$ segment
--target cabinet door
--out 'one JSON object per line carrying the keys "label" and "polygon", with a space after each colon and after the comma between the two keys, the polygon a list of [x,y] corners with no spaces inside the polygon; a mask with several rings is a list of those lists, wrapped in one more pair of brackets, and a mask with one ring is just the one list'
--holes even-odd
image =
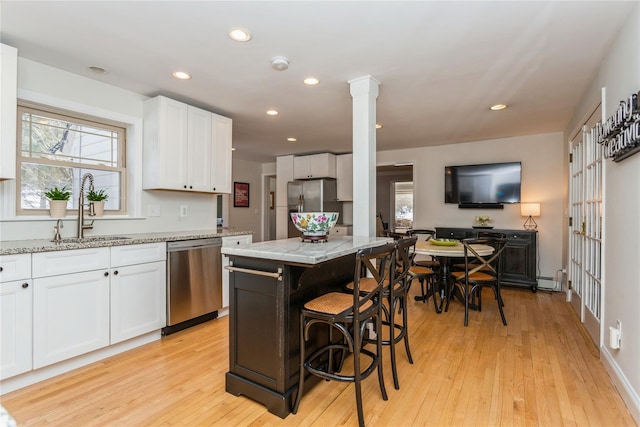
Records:
{"label": "cabinet door", "polygon": [[188,106],[188,135],[187,139],[188,143],[187,162],[187,180],[185,189],[193,191],[206,192],[210,192],[211,173],[212,141],[211,113],[207,111],[190,106]]}
{"label": "cabinet door", "polygon": [[184,190],[187,183],[188,127],[188,105],[161,96],[144,101],[144,127],[143,150],[144,161],[143,174],[143,189],[161,189]]}
{"label": "cabinet door", "polygon": [[113,268],[111,270],[111,344],[113,344],[163,328],[166,324],[166,265],[164,261]]}
{"label": "cabinet door", "polygon": [[336,178],[336,159],[334,154],[326,153],[323,153],[306,157],[310,157],[309,168],[310,178]]}
{"label": "cabinet door", "polygon": [[336,169],[337,191],[337,197],[338,201],[353,201],[353,154],[345,154],[343,155],[336,156]]}
{"label": "cabinet door", "polygon": [[0,379],[5,379],[32,370],[32,283],[30,279],[11,282],[0,283]]}
{"label": "cabinet door", "polygon": [[211,191],[218,193],[231,193],[232,161],[232,120],[212,113],[212,126],[213,152],[211,164]]}
{"label": "cabinet door", "polygon": [[[222,255],[222,307],[229,307],[229,272],[226,268],[229,264],[229,259],[226,255]],[[245,245],[252,243],[252,235],[241,235],[243,236],[223,237],[222,240],[222,247],[240,246]]]}
{"label": "cabinet door", "polygon": [[17,112],[17,59],[18,61],[17,49],[8,45],[0,44],[0,95],[1,109],[0,122],[0,179],[16,179],[16,126],[17,120],[16,116]]}
{"label": "cabinet door", "polygon": [[287,184],[294,179],[293,169],[294,167],[294,156],[288,155],[290,156],[280,156],[276,158],[276,207],[287,207],[288,203]]}
{"label": "cabinet door", "polygon": [[33,284],[33,367],[36,369],[104,347],[109,344],[109,270],[94,271],[34,279]]}
{"label": "cabinet door", "polygon": [[311,178],[310,172],[310,168],[311,156],[296,156],[293,160],[293,175],[294,179],[306,179]]}

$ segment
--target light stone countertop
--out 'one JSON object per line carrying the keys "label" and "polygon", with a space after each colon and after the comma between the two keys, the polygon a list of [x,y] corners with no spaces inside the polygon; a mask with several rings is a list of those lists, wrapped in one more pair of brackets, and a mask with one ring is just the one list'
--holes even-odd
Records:
{"label": "light stone countertop", "polygon": [[85,239],[67,238],[63,238],[62,243],[55,243],[48,239],[19,240],[9,241],[0,241],[0,255],[7,255],[66,250],[127,245],[208,238],[219,237],[227,237],[252,234],[252,232],[242,231],[234,231],[223,229],[219,231],[215,230],[183,231],[150,233],[130,234],[122,234],[111,236],[86,236]]}
{"label": "light stone countertop", "polygon": [[240,247],[222,247],[222,253],[228,255],[305,264],[316,264],[342,256],[355,253],[360,249],[379,246],[394,239],[383,237],[370,237],[336,236],[331,235],[326,243],[317,243],[302,242],[300,238],[295,238],[267,241],[254,243]]}

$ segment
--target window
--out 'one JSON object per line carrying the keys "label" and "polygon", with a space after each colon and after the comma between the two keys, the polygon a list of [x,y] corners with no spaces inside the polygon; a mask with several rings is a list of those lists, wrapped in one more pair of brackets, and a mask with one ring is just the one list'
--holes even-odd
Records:
{"label": "window", "polygon": [[413,182],[393,182],[394,198],[394,213],[395,211],[394,231],[404,231],[413,227]]}
{"label": "window", "polygon": [[[104,207],[108,214],[126,213],[125,127],[100,119],[86,117],[52,108],[19,103],[18,108],[19,121],[17,156],[18,183],[17,198],[18,214],[44,214],[49,205],[44,194],[48,188],[65,186],[72,194],[68,204],[68,209],[77,209],[82,175],[90,172],[94,178],[94,186],[96,190],[104,189],[109,196]],[[89,189],[85,187],[85,194]]]}

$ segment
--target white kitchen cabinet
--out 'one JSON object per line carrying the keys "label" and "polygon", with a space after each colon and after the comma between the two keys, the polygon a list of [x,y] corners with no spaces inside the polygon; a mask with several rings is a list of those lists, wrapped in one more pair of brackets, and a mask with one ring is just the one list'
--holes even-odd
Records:
{"label": "white kitchen cabinet", "polygon": [[348,154],[345,154],[336,156],[336,173],[337,195],[338,201],[353,201],[353,157],[352,152]]}
{"label": "white kitchen cabinet", "polygon": [[110,252],[108,247],[36,253],[32,254],[33,297],[33,368],[36,369],[98,349],[109,345],[109,325],[110,305],[109,272]]}
{"label": "white kitchen cabinet", "polygon": [[211,113],[201,109],[189,106],[187,108],[188,115],[187,124],[188,133],[187,142],[187,163],[186,176],[183,188],[190,191],[205,192],[210,192],[212,161],[213,150],[212,143],[212,126]]}
{"label": "white kitchen cabinet", "polygon": [[16,139],[17,107],[17,63],[18,57],[16,48],[4,44],[0,44],[0,180],[16,178]]}
{"label": "white kitchen cabinet", "polygon": [[[231,144],[230,139],[231,123],[229,118],[225,124],[218,116],[207,111],[161,96],[144,101],[144,131],[143,154],[145,162],[143,170],[143,189],[161,189],[212,193],[223,191],[213,190],[212,180],[215,180],[215,187],[228,185],[230,191],[231,170],[230,163]],[[220,146],[216,145],[215,136],[224,136]]]}
{"label": "white kitchen cabinet", "polygon": [[4,379],[32,370],[32,301],[33,289],[31,277],[31,254],[19,254],[17,255],[0,256],[0,378]]}
{"label": "white kitchen cabinet", "polygon": [[211,191],[215,193],[231,193],[232,161],[232,120],[228,118],[212,113],[212,136],[213,142],[211,168]]}
{"label": "white kitchen cabinet", "polygon": [[119,246],[111,247],[111,291],[110,322],[111,328],[110,343],[113,344],[163,328],[166,324],[166,246],[164,242],[135,245]]}
{"label": "white kitchen cabinet", "polygon": [[341,226],[335,225],[330,231],[329,235],[332,236],[348,236],[352,235],[352,226]]}
{"label": "white kitchen cabinet", "polygon": [[289,155],[287,156],[280,156],[276,158],[276,207],[287,207],[288,205],[287,184],[294,179],[293,175],[294,155]]}
{"label": "white kitchen cabinet", "polygon": [[[229,307],[229,272],[226,268],[229,264],[229,257],[222,255],[222,304],[223,308]],[[222,247],[234,247],[247,245],[252,243],[252,235],[242,235],[238,236],[222,237]],[[219,310],[219,315],[224,314],[228,314],[228,310],[226,310],[221,313]]]}
{"label": "white kitchen cabinet", "polygon": [[293,173],[294,179],[330,178],[336,178],[336,155],[329,153],[322,153],[318,154],[301,156],[295,156],[294,158]]}
{"label": "white kitchen cabinet", "polygon": [[33,279],[33,367],[36,369],[92,351],[109,345],[109,274],[108,269]]}

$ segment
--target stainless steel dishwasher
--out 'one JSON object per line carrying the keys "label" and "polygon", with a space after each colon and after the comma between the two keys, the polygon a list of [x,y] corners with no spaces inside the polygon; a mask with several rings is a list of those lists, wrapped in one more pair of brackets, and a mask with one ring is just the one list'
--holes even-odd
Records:
{"label": "stainless steel dishwasher", "polygon": [[222,306],[222,263],[221,254],[222,238],[209,238],[169,242],[167,244],[167,327],[162,330],[165,335],[217,317],[217,312]]}

